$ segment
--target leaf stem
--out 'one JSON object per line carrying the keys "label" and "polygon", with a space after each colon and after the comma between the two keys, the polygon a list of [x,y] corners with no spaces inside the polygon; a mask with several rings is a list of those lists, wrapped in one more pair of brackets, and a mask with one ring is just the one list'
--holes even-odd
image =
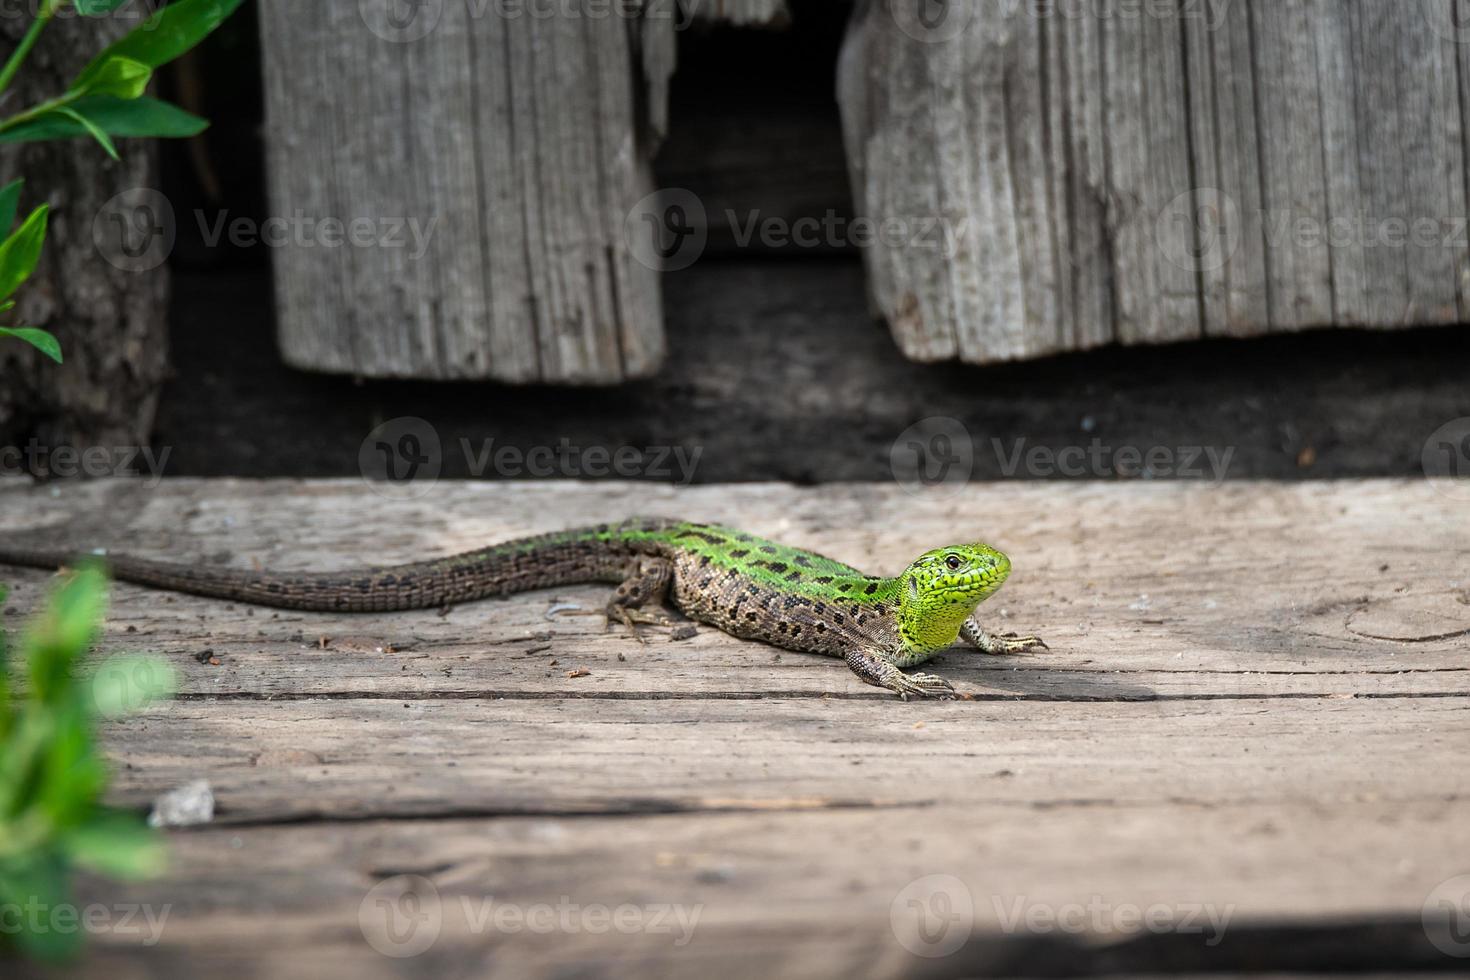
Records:
{"label": "leaf stem", "polygon": [[10,85],[26,57],[37,41],[42,31],[67,0],[44,0],[32,24],[16,49],[0,71],[0,93],[4,92]]}

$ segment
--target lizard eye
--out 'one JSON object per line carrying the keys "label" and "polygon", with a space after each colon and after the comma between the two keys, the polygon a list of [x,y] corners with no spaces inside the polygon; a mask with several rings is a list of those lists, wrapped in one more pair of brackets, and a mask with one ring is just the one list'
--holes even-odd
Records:
{"label": "lizard eye", "polygon": [[946,557],[945,563],[948,568],[953,571],[959,569],[962,563],[960,558],[958,556],[951,554]]}

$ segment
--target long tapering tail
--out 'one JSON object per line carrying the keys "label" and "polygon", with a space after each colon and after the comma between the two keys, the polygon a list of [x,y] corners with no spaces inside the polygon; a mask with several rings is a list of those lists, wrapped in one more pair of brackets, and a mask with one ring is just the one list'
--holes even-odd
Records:
{"label": "long tapering tail", "polygon": [[87,561],[101,561],[115,579],[150,587],[265,606],[305,611],[370,612],[436,608],[483,598],[569,583],[621,580],[638,554],[648,552],[647,536],[653,522],[644,520],[620,525],[591,527],[523,538],[443,558],[405,564],[329,572],[282,572],[243,570],[153,561],[125,556],[79,555],[58,550],[6,546],[0,541],[0,565],[54,569]]}

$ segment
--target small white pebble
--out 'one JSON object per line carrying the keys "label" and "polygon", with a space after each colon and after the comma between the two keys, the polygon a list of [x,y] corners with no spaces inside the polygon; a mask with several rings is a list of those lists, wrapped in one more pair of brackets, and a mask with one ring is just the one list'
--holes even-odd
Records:
{"label": "small white pebble", "polygon": [[149,826],[157,828],[191,826],[210,823],[214,817],[215,802],[210,785],[207,780],[196,780],[161,795],[156,799],[148,820]]}

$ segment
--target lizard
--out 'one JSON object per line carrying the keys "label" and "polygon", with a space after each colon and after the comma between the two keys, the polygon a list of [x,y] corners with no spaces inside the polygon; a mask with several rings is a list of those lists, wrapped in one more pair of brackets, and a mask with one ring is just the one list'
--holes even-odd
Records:
{"label": "lizard", "polygon": [[[608,626],[616,619],[639,638],[639,624],[674,625],[666,610],[668,601],[688,617],[740,638],[765,642],[788,650],[840,657],[863,682],[892,691],[901,698],[954,698],[953,684],[933,674],[906,672],[960,641],[986,654],[1009,654],[1047,648],[1039,637],[987,632],[973,614],[976,607],[1000,587],[1012,570],[1008,556],[984,543],[967,543],[926,551],[895,577],[873,576],[814,552],[783,545],[731,527],[664,518],[634,518],[623,521],[525,537],[438,559],[334,572],[270,572],[169,563],[124,556],[101,556],[115,578],[140,585],[270,607],[319,612],[380,612],[434,608],[565,584],[591,582],[618,583],[604,609]],[[75,556],[56,550],[0,546],[0,564],[54,569],[69,564]]]}

